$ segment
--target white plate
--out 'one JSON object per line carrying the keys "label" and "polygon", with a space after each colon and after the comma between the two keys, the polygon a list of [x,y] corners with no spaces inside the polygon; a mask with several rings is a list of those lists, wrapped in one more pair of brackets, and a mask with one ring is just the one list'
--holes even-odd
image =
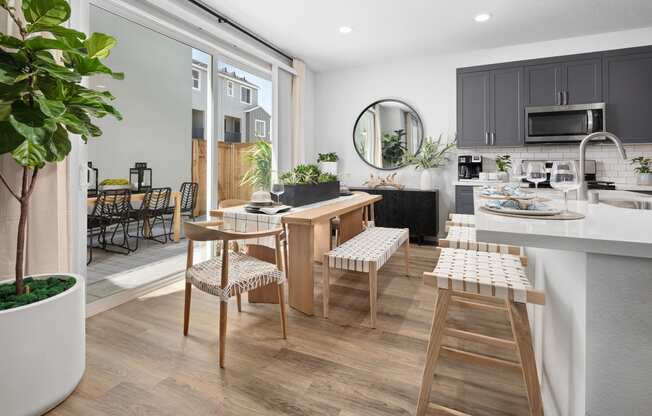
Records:
{"label": "white plate", "polygon": [[480,198],[499,200],[513,199],[520,200],[530,200],[536,198],[536,195],[532,194],[530,194],[522,196],[510,196],[497,194],[493,195],[486,195],[480,194]]}
{"label": "white plate", "polygon": [[561,214],[562,211],[554,209],[545,211],[537,210],[524,210],[508,208],[496,208],[484,205],[484,208],[490,211],[509,214],[529,216],[551,216]]}

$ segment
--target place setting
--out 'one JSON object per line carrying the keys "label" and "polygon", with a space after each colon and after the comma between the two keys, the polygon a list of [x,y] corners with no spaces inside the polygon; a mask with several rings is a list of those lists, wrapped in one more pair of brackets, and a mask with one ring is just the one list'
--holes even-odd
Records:
{"label": "place setting", "polygon": [[[554,189],[562,191],[564,198],[564,209],[558,209],[546,203],[550,199],[538,197],[535,193],[526,192],[520,188],[520,184],[509,184],[499,188],[487,186],[481,190],[481,198],[488,199],[479,209],[487,213],[498,215],[534,219],[561,220],[573,220],[585,218],[583,214],[568,210],[568,192],[579,188],[579,182],[575,164],[571,161],[559,161],[554,163],[550,172],[550,186]],[[526,180],[534,183],[538,189],[538,183],[547,180],[547,173],[544,164],[539,162],[530,162],[527,167]]]}
{"label": "place setting", "polygon": [[[284,192],[284,185],[280,183],[272,186],[271,192],[261,191],[257,191],[252,194],[251,201],[243,208],[249,213],[257,214],[274,215],[289,211],[292,207],[288,205],[281,204],[280,197]],[[275,194],[276,202],[271,198],[271,194]]]}

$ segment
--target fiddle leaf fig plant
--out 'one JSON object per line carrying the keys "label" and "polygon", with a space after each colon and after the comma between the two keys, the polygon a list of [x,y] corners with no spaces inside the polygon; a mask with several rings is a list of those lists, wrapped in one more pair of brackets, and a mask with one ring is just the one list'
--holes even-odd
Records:
{"label": "fiddle leaf fig plant", "polygon": [[20,214],[16,249],[15,284],[17,296],[24,293],[24,268],[25,233],[30,200],[40,171],[47,163],[55,163],[64,160],[72,149],[70,134],[80,136],[84,143],[90,138],[102,136],[102,131],[91,120],[110,115],[120,120],[122,116],[109,102],[114,99],[110,92],[92,90],[81,85],[82,77],[103,74],[122,80],[125,75],[113,71],[102,63],[116,44],[117,40],[106,34],[94,33],[88,37],[83,33],[63,26],[71,17],[71,9],[67,0],[23,0],[21,7],[23,19],[6,0],[0,0],[0,8],[6,12],[18,29],[18,37],[0,33],[0,154],[9,154],[22,169],[22,180],[19,188],[15,190],[0,172],[0,179],[20,205]]}

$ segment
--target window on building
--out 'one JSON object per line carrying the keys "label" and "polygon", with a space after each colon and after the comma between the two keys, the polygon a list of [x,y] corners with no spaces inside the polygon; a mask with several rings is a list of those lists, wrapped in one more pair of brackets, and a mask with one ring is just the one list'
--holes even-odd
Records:
{"label": "window on building", "polygon": [[255,135],[258,137],[265,138],[266,136],[266,123],[264,120],[260,120],[256,119],[255,122]]}
{"label": "window on building", "polygon": [[234,96],[234,86],[233,81],[227,80],[226,83],[225,87],[227,96],[232,97]]}
{"label": "window on building", "polygon": [[192,83],[193,89],[197,90],[201,90],[200,71],[197,69],[192,69]]}
{"label": "window on building", "polygon": [[241,86],[241,98],[240,98],[242,103],[251,104],[252,102],[252,89],[244,86]]}

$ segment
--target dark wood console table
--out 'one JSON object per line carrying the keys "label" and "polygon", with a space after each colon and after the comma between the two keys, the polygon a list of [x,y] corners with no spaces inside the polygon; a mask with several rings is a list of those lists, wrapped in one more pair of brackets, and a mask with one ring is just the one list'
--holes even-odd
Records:
{"label": "dark wood console table", "polygon": [[383,227],[409,228],[411,240],[422,244],[426,243],[425,237],[429,237],[428,242],[435,243],[438,233],[438,190],[425,191],[407,188],[400,190],[388,188],[377,188],[351,187],[351,191],[360,191],[383,196],[382,200],[375,204],[375,225]]}

